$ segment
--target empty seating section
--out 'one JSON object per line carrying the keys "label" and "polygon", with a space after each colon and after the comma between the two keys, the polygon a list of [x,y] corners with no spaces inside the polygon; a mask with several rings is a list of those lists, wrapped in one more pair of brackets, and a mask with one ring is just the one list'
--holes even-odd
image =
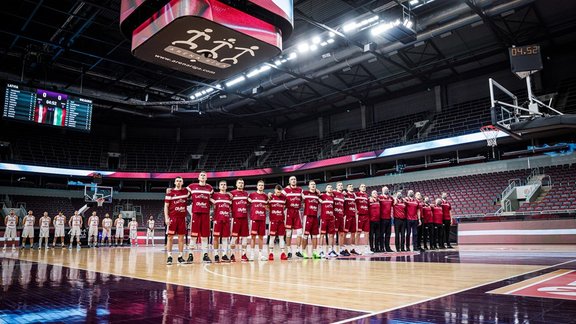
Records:
{"label": "empty seating section", "polygon": [[321,140],[316,137],[305,137],[303,138],[293,138],[271,143],[266,148],[269,154],[262,164],[265,166],[284,166],[310,162],[318,160],[318,155],[325,144],[332,140],[330,139],[325,139]]}
{"label": "empty seating section", "polygon": [[51,134],[50,136],[36,137],[24,134],[13,134],[13,136],[8,138],[12,145],[14,157],[14,161],[36,165],[64,167],[98,169],[100,166],[101,158],[104,151],[104,141],[86,136],[66,136],[59,134]]}
{"label": "empty seating section", "polygon": [[552,210],[576,209],[576,166],[564,165],[547,168],[544,170],[544,174],[549,175],[552,182],[552,186],[548,192],[544,191],[540,198],[533,202],[524,204],[520,206],[519,212],[541,211]]}
{"label": "empty seating section", "polygon": [[[387,186],[396,190],[402,189],[405,196],[410,189],[432,199],[440,198],[442,192],[447,192],[453,207],[453,215],[464,215],[494,213],[500,208],[499,200],[502,192],[508,185],[510,179],[518,178],[524,179],[530,174],[530,170],[519,170],[486,174],[470,175],[462,177],[456,177],[398,184],[399,185]],[[380,192],[382,186],[368,188]]]}
{"label": "empty seating section", "polygon": [[[290,138],[280,141],[260,136],[236,138],[232,140],[213,138],[205,140],[186,140],[178,143],[167,139],[133,139],[121,142],[118,149],[120,154],[118,170],[169,172],[208,170],[234,170],[247,168],[281,166],[317,161],[322,151],[322,158],[342,156],[363,152],[378,150],[414,142],[459,135],[478,131],[480,127],[491,123],[488,98],[484,98],[446,107],[439,113],[434,116],[427,133],[418,139],[404,139],[405,132],[416,122],[429,117],[430,112],[422,112],[375,123],[363,129],[335,132],[320,140],[316,137]],[[13,134],[0,139],[11,141],[13,150],[12,162],[39,165],[106,170],[108,165],[108,157],[109,145],[107,140],[81,134],[64,135],[51,133],[51,136],[34,136],[23,134]],[[204,155],[196,170],[191,170],[188,161],[192,153]],[[249,159],[259,149],[267,152],[259,159]],[[334,138],[343,138],[343,142],[332,147],[330,143]],[[258,146],[267,141],[265,149]],[[520,93],[519,98],[526,98],[525,93]],[[206,143],[205,148],[201,148],[200,143]],[[249,165],[245,165],[245,161],[250,161]]]}
{"label": "empty seating section", "polygon": [[210,139],[204,151],[205,158],[205,162],[203,169],[210,171],[219,170],[233,170],[242,169],[245,162],[254,152],[257,146],[265,138],[259,137],[245,137],[241,138],[237,138],[230,141],[226,139]]}
{"label": "empty seating section", "polygon": [[418,113],[379,122],[372,125],[364,129],[354,130],[349,132],[339,150],[332,155],[335,156],[343,156],[357,153],[385,149],[383,148],[397,146],[403,144],[402,138],[407,130],[412,126],[414,122],[422,120],[428,113]]}
{"label": "empty seating section", "polygon": [[74,205],[71,199],[67,198],[59,197],[48,197],[26,196],[11,196],[10,199],[12,202],[12,207],[17,207],[20,203],[24,203],[27,211],[32,210],[37,218],[41,217],[45,211],[48,212],[49,216],[52,217],[58,214],[59,211],[63,211],[64,215],[68,216],[72,215],[75,209]]}
{"label": "empty seating section", "polygon": [[464,135],[470,133],[478,132],[480,127],[491,124],[490,111],[490,104],[488,99],[482,99],[480,100],[472,101],[444,108],[442,113],[437,114],[431,126],[431,128],[426,139],[430,139],[443,137]]}
{"label": "empty seating section", "polygon": [[190,154],[195,154],[198,146],[198,142],[182,142],[178,143],[174,141],[151,139],[132,140],[121,143],[121,169],[128,171],[186,171],[185,163],[187,158]]}

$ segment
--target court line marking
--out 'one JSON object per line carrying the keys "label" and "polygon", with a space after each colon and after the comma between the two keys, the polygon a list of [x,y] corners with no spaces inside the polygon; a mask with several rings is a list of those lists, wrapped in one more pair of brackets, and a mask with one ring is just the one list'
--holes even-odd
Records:
{"label": "court line marking", "polygon": [[212,264],[204,264],[204,270],[211,274],[229,279],[233,279],[243,281],[248,281],[262,283],[280,285],[284,285],[300,287],[313,288],[344,291],[353,292],[375,294],[379,294],[395,296],[416,297],[420,298],[428,296],[425,295],[408,294],[398,293],[390,293],[379,291],[358,289],[323,286],[305,284],[285,282],[279,282],[267,280],[263,280],[231,276],[223,274],[218,273],[206,268]]}
{"label": "court line marking", "polygon": [[554,276],[540,280],[536,282],[517,288],[510,291],[504,294],[508,295],[512,294],[518,291],[531,287],[542,283],[548,281],[567,275],[576,271],[576,270],[572,270],[567,272],[558,274]]}
{"label": "court line marking", "polygon": [[478,288],[487,285],[517,277],[532,273],[549,269],[555,267],[561,266],[565,264],[571,263],[576,261],[576,258],[568,261],[557,264],[539,269],[534,270],[515,275],[485,283],[473,286],[473,287],[463,289],[453,292],[444,294],[434,297],[400,306],[387,309],[369,314],[359,316],[336,322],[332,324],[340,324],[347,323],[370,317],[384,313],[407,307],[445,297],[450,295],[454,295],[462,292]]}
{"label": "court line marking", "polygon": [[[191,288],[212,291],[249,297],[255,297],[269,300],[273,300],[292,303],[295,304],[300,304],[318,307],[336,309],[368,314],[373,311],[359,309],[355,309],[338,306],[332,306],[292,300],[280,298],[264,296],[265,295],[243,293],[239,292],[234,292],[216,288],[210,288],[199,286],[195,286],[167,280],[157,280],[150,278],[146,278],[135,276],[128,276],[125,274],[121,274],[111,271],[100,271],[84,268],[77,266],[66,265],[62,263],[54,263],[42,262],[38,260],[33,260],[21,259],[18,254],[17,258],[4,256],[5,258],[20,261],[30,262],[58,266],[90,272],[94,272],[118,276],[128,278],[156,282],[164,284],[171,284]],[[208,263],[203,265],[209,265]]]}

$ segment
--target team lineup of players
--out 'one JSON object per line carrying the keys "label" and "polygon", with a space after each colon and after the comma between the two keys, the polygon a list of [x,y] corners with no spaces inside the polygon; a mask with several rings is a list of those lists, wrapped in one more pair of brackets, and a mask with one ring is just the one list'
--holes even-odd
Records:
{"label": "team lineup of players", "polygon": [[[107,246],[115,246],[122,245],[124,238],[124,229],[125,221],[121,213],[113,220],[107,212],[101,222],[95,210],[87,220],[88,234],[88,247]],[[56,247],[58,241],[60,238],[60,246],[65,247],[64,239],[65,235],[66,216],[61,212],[52,219],[48,216],[48,212],[44,212],[42,217],[38,220],[39,228],[39,236],[38,249],[41,249],[44,240],[44,247],[48,250],[51,225],[54,227],[54,238],[52,242],[52,247]],[[12,250],[16,250],[16,245],[18,241],[17,228],[19,220],[13,209],[9,213],[5,218],[4,223],[6,227],[4,234],[4,245],[2,249],[5,251],[10,241],[12,242]],[[69,248],[71,250],[75,240],[77,249],[81,249],[80,238],[84,221],[82,216],[75,211],[68,221],[70,239]],[[34,234],[36,219],[31,210],[22,218],[22,241],[21,248],[25,248],[27,239],[29,240],[31,249],[34,245]],[[138,223],[135,217],[127,225],[129,232],[129,237],[131,246],[138,246],[137,239],[137,233]],[[152,216],[149,217],[147,230],[146,245],[150,239],[154,247],[154,232],[155,222]],[[101,234],[100,244],[98,241],[99,234]],[[114,226],[115,232],[113,237],[112,230]],[[101,233],[99,226],[101,223]]]}
{"label": "team lineup of players", "polygon": [[[276,186],[273,192],[266,193],[264,180],[257,181],[257,191],[249,193],[244,190],[244,180],[236,179],[236,188],[228,193],[226,180],[219,181],[217,192],[207,182],[207,172],[200,172],[197,182],[184,187],[182,177],[174,179],[174,187],[166,190],[164,215],[167,226],[167,264],[173,264],[172,248],[174,235],[178,237],[178,263],[192,263],[194,259],[192,252],[184,259],[184,237],[187,232],[186,219],[188,203],[190,199],[192,219],[191,227],[192,245],[190,250],[197,249],[200,241],[204,262],[211,262],[208,252],[208,244],[213,221],[214,262],[235,262],[235,251],[240,250],[241,261],[262,260],[274,260],[274,250],[276,239],[279,243],[281,261],[292,258],[292,237],[296,238],[295,256],[308,259],[308,238],[312,244],[311,258],[317,259],[329,257],[359,255],[359,246],[366,245],[364,233],[368,234],[368,244],[364,254],[379,252],[394,252],[390,246],[392,224],[395,230],[395,247],[397,252],[410,251],[412,238],[412,250],[422,252],[427,249],[450,248],[449,233],[452,220],[450,203],[446,200],[447,194],[433,201],[409,190],[405,198],[400,191],[392,196],[387,187],[383,187],[381,194],[374,190],[368,195],[365,184],[361,184],[357,192],[351,184],[344,189],[343,183],[338,182],[335,189],[328,183],[324,192],[317,190],[315,181],[310,181],[306,190],[298,186],[296,177],[291,176],[287,187]],[[268,255],[264,251],[264,237],[268,237]],[[251,237],[249,257],[247,253],[247,237]],[[213,218],[209,216],[213,205]],[[265,223],[268,217],[269,223],[268,230]]]}

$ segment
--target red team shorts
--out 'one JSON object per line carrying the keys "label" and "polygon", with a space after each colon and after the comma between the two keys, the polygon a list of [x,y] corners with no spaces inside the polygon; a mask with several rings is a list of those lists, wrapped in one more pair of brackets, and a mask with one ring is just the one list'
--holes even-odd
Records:
{"label": "red team shorts", "polygon": [[321,234],[329,234],[331,235],[336,233],[335,224],[335,219],[331,219],[327,220],[321,220]]}
{"label": "red team shorts", "polygon": [[209,213],[192,213],[191,236],[196,237],[198,236],[203,237],[210,237],[210,218]]}
{"label": "red team shorts", "polygon": [[285,226],[284,221],[271,221],[270,224],[269,231],[269,235],[272,236],[282,236],[286,235],[286,230]]}
{"label": "red team shorts", "polygon": [[170,222],[168,228],[168,235],[185,235],[187,230],[186,227],[186,221],[185,217],[170,217]]}
{"label": "red team shorts", "polygon": [[251,235],[257,235],[261,237],[265,236],[266,230],[266,221],[264,220],[252,220],[251,229]]}
{"label": "red team shorts", "polygon": [[286,229],[292,229],[296,230],[298,229],[302,229],[302,223],[300,215],[300,211],[297,209],[288,208],[287,210],[286,221],[285,225]]}
{"label": "red team shorts", "polygon": [[345,228],[345,220],[344,216],[336,216],[335,219],[335,230],[341,233],[346,231]]}
{"label": "red team shorts", "polygon": [[235,218],[234,220],[233,218],[232,232],[232,236],[237,237],[246,237],[250,236],[249,228],[248,223],[248,218]]}
{"label": "red team shorts", "polygon": [[306,222],[304,232],[304,234],[309,235],[319,235],[319,228],[318,217],[316,216],[305,216]]}
{"label": "red team shorts", "polygon": [[370,230],[370,220],[368,215],[361,215],[359,216],[358,217],[358,232],[369,232]]}
{"label": "red team shorts", "polygon": [[357,231],[357,217],[355,216],[346,216],[345,228],[345,232],[354,233],[358,232]]}
{"label": "red team shorts", "polygon": [[230,232],[231,226],[230,220],[226,220],[224,221],[215,221],[214,224],[213,235],[226,238],[230,237],[231,231]]}

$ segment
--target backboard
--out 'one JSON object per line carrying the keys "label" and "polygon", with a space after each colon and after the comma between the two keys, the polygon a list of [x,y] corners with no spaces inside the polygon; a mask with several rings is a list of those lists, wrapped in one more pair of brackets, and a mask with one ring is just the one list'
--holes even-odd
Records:
{"label": "backboard", "polygon": [[105,203],[112,203],[113,193],[113,187],[104,186],[100,186],[95,184],[84,185],[84,198],[86,202],[96,202],[96,199],[103,198]]}

